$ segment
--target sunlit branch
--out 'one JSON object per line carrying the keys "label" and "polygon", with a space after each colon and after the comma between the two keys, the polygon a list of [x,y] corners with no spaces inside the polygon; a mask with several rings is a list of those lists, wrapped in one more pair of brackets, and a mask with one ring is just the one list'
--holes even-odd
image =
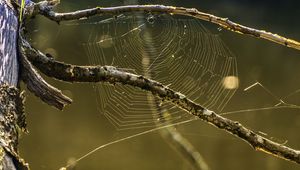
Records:
{"label": "sunlit branch", "polygon": [[120,84],[132,86],[150,92],[155,96],[159,97],[163,102],[170,102],[182,109],[206,122],[207,122],[236,136],[242,139],[252,146],[253,148],[296,163],[300,164],[300,151],[288,147],[265,138],[246,128],[238,122],[225,118],[205,108],[189,99],[185,96],[156,81],[147,78],[143,76],[130,73],[120,70],[118,68],[111,66],[80,66],[68,64],[56,61],[52,58],[49,58],[39,51],[33,48],[26,43],[24,46],[25,52],[31,62],[46,75],[61,80],[71,82],[102,82],[109,83],[113,85]]}
{"label": "sunlit branch", "polygon": [[111,7],[97,7],[89,9],[80,10],[72,12],[64,13],[58,13],[53,11],[50,3],[53,1],[42,1],[34,6],[34,11],[33,15],[39,14],[43,15],[52,20],[58,22],[62,21],[75,20],[87,18],[92,16],[101,15],[116,15],[124,13],[140,12],[153,13],[165,13],[173,15],[178,15],[189,16],[195,18],[213,23],[218,25],[225,29],[238,33],[250,35],[255,37],[264,39],[295,49],[300,50],[300,44],[298,41],[290,39],[284,37],[264,30],[260,30],[248,27],[231,21],[227,18],[220,17],[210,14],[199,11],[194,8],[190,8],[170,6],[158,5],[134,5]]}

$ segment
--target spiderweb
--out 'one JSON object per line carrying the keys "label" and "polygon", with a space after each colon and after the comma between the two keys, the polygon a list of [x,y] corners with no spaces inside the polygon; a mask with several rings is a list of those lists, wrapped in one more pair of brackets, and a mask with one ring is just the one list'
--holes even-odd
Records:
{"label": "spiderweb", "polygon": [[[235,92],[238,87],[237,70],[236,59],[227,48],[221,40],[219,36],[208,31],[199,21],[191,19],[174,19],[171,17],[163,15],[158,16],[148,15],[128,16],[124,15],[120,15],[115,17],[91,23],[81,23],[80,26],[86,25],[90,28],[88,39],[82,44],[88,57],[91,65],[113,65],[133,73],[143,75],[147,77],[158,81],[185,95],[189,98],[209,109],[225,115],[247,112],[253,112],[263,110],[289,108],[299,108],[298,106],[287,103],[285,98],[278,97],[259,82],[252,84],[244,89],[245,92],[252,90],[256,87],[260,88],[274,99],[277,105],[269,107],[223,112],[224,108]],[[190,115],[182,111],[170,103],[163,103],[156,98],[153,98],[151,94],[132,87],[121,85],[98,84],[95,89],[98,95],[97,99],[100,112],[119,130],[141,128],[159,126],[159,127],[148,130],[107,143],[92,150],[75,161],[75,163],[85,158],[98,150],[113,144],[144,134],[175,125],[192,122]],[[285,97],[287,98],[299,92],[297,91]],[[258,131],[259,133],[267,137],[267,133]],[[287,140],[283,140],[279,143],[286,144]],[[184,135],[195,135],[190,132]],[[196,135],[200,135],[197,131]]]}
{"label": "spiderweb", "polygon": [[[170,16],[161,15],[159,16],[154,16],[150,14],[141,14],[137,16],[130,16],[120,15],[116,17],[92,23],[85,23],[89,26],[90,32],[87,41],[82,43],[91,64],[112,65],[122,68],[126,71],[130,71],[142,75],[160,82],[169,87],[185,95],[196,102],[211,110],[218,111],[222,111],[236,90],[238,83],[236,79],[237,75],[237,66],[235,58],[221,40],[219,36],[208,31],[199,21],[192,19],[174,19]],[[99,84],[94,88],[98,94],[98,102],[99,110],[118,130],[152,127],[168,123],[174,123],[185,119],[189,119],[190,115],[174,106],[172,103],[160,103],[157,99],[150,97],[150,93],[131,87],[122,85],[115,85]],[[158,105],[160,110],[163,110],[163,115],[157,111]],[[161,121],[163,117],[166,121]]]}

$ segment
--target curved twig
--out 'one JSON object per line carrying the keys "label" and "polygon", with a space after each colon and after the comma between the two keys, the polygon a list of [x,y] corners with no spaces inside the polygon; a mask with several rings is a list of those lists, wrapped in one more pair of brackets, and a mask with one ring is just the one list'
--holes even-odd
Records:
{"label": "curved twig", "polygon": [[124,13],[141,12],[161,13],[165,13],[173,15],[179,15],[188,16],[202,20],[207,21],[220,26],[225,29],[238,33],[249,35],[259,38],[265,39],[294,49],[300,50],[300,42],[269,32],[248,27],[231,21],[227,18],[220,17],[210,14],[199,11],[194,8],[190,8],[170,6],[158,5],[134,5],[111,7],[97,7],[89,9],[81,10],[65,13],[57,13],[52,10],[51,5],[49,1],[43,1],[34,5],[34,14],[32,15],[40,14],[56,22],[80,19],[98,15],[115,15]]}
{"label": "curved twig", "polygon": [[238,122],[225,118],[205,108],[189,99],[181,93],[176,92],[168,87],[163,85],[160,83],[142,76],[122,71],[115,67],[111,66],[78,66],[55,61],[53,58],[49,58],[39,51],[33,48],[26,43],[23,48],[24,48],[29,60],[39,69],[45,74],[50,77],[53,77],[60,80],[71,82],[104,82],[112,84],[121,84],[136,87],[150,92],[164,101],[170,102],[182,109],[206,122],[207,122],[236,136],[242,139],[252,146],[254,149],[265,152],[284,159],[300,164],[300,151],[288,147],[265,138],[248,129]]}

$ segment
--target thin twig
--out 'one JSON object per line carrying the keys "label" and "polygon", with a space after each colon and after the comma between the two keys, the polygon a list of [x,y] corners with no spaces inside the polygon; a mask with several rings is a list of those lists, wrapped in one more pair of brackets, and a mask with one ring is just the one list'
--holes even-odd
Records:
{"label": "thin twig", "polygon": [[205,108],[189,99],[181,93],[176,92],[168,87],[163,85],[160,83],[150,79],[148,79],[143,76],[122,71],[115,67],[111,66],[78,66],[55,61],[56,60],[47,57],[39,51],[29,46],[24,46],[25,51],[28,58],[33,64],[45,74],[50,77],[53,77],[60,80],[72,82],[104,82],[112,84],[121,84],[136,87],[150,92],[164,101],[169,102],[206,122],[207,122],[236,136],[250,144],[254,149],[300,164],[300,151],[288,147],[265,138],[248,129],[238,122],[223,117]]}
{"label": "thin twig", "polygon": [[300,42],[269,32],[248,27],[231,21],[227,18],[220,17],[210,14],[199,11],[194,8],[190,8],[170,6],[158,5],[134,5],[111,7],[97,7],[89,9],[80,10],[72,12],[64,13],[58,13],[53,11],[49,2],[42,1],[34,6],[34,15],[39,14],[43,15],[52,20],[58,22],[72,20],[76,20],[98,15],[116,15],[126,13],[138,12],[155,13],[165,13],[173,15],[179,15],[188,16],[202,20],[207,21],[220,26],[225,29],[238,33],[250,35],[255,37],[264,39],[295,49],[300,50]]}

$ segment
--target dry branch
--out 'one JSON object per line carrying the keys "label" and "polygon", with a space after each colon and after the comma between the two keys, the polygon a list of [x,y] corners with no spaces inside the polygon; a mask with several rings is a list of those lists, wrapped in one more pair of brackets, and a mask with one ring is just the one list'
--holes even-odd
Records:
{"label": "dry branch", "polygon": [[264,30],[259,30],[242,25],[231,21],[227,18],[220,17],[207,13],[201,12],[194,8],[176,7],[172,6],[156,5],[134,5],[111,7],[97,7],[89,9],[81,10],[65,13],[57,13],[52,10],[52,6],[51,1],[43,1],[34,5],[34,11],[32,15],[41,14],[54,21],[58,22],[72,20],[76,20],[98,15],[116,15],[126,13],[140,12],[155,13],[165,13],[173,15],[179,15],[188,16],[216,24],[223,28],[234,32],[253,36],[259,38],[265,39],[294,49],[300,50],[300,42],[290,39],[284,37]]}
{"label": "dry branch", "polygon": [[[62,94],[62,92],[54,87],[47,83],[33,67],[32,65],[28,60],[25,54],[24,55],[24,50],[23,50],[20,45],[19,49],[20,53],[21,69],[21,77],[23,81],[27,86],[29,90],[43,101],[48,104],[57,108],[58,109],[62,110],[63,109],[65,105],[73,103],[72,102],[72,100],[66,96]],[[26,43],[22,38],[20,33],[19,42],[20,44],[24,44]]]}
{"label": "dry branch", "polygon": [[178,107],[199,118],[204,121],[209,123],[234,135],[245,141],[253,147],[253,148],[296,163],[300,164],[300,151],[288,147],[265,138],[246,128],[238,122],[225,118],[205,108],[189,99],[182,94],[174,91],[168,87],[163,85],[160,83],[142,76],[122,71],[115,67],[111,66],[78,66],[55,61],[53,58],[49,58],[39,51],[33,48],[26,43],[23,47],[28,58],[36,67],[49,77],[53,77],[60,80],[71,82],[104,82],[112,84],[121,84],[136,87],[150,92],[155,96],[159,97],[163,101],[172,103]]}

